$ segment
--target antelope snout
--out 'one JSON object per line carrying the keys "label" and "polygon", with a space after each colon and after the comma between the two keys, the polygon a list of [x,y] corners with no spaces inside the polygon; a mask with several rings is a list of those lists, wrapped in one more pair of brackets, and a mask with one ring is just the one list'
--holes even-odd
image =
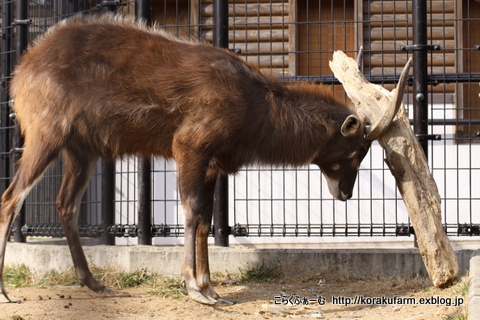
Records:
{"label": "antelope snout", "polygon": [[352,198],[352,193],[345,194],[343,191],[340,191],[340,196],[336,198],[339,200],[344,201],[345,201]]}

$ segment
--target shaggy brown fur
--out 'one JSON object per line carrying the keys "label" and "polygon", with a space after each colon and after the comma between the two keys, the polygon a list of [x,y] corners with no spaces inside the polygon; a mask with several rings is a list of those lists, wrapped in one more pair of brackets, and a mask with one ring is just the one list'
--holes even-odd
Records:
{"label": "shaggy brown fur", "polygon": [[[352,110],[334,98],[327,87],[312,85],[285,85],[262,73],[230,52],[204,43],[180,40],[129,18],[109,15],[97,17],[78,16],[59,23],[28,49],[11,82],[11,94],[15,101],[14,109],[25,139],[25,150],[13,182],[2,198],[2,209],[0,217],[0,275],[2,270],[5,245],[12,221],[29,191],[42,175],[47,166],[61,154],[64,160],[64,177],[57,204],[80,282],[97,291],[108,290],[92,278],[78,239],[77,224],[79,203],[98,156],[110,160],[123,155],[159,156],[174,159],[177,164],[181,201],[185,211],[185,257],[182,274],[191,298],[203,303],[212,303],[219,298],[210,283],[206,239],[210,228],[214,183],[218,174],[232,174],[246,164],[262,164],[299,166],[314,163],[320,166],[327,178],[332,194],[343,201],[350,197],[359,165],[371,143],[364,138],[364,125]],[[4,299],[9,300],[1,280],[1,288]]]}

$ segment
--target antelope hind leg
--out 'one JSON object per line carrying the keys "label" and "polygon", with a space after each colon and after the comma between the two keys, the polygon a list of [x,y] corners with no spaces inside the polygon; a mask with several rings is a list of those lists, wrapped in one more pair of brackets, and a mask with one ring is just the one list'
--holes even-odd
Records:
{"label": "antelope hind leg", "polygon": [[[9,236],[11,227],[14,217],[14,210],[3,210],[6,206],[2,206],[2,210],[0,218],[0,292],[0,303],[19,302],[20,300],[11,295],[9,296],[6,291],[4,285],[3,274],[4,260],[6,248],[7,240]],[[16,206],[21,205],[17,203]],[[7,216],[4,215],[7,213]]]}
{"label": "antelope hind leg", "polygon": [[[18,302],[19,300],[11,296],[9,297],[5,289],[3,277],[4,263],[6,247],[11,227],[15,217],[19,212],[26,197],[41,177],[47,168],[58,156],[59,148],[47,145],[37,143],[36,148],[32,148],[26,147],[24,151],[17,170],[11,183],[2,196],[0,216],[0,302]],[[44,142],[47,140],[40,140],[39,141]],[[27,141],[26,139],[26,146],[28,146]]]}
{"label": "antelope hind leg", "polygon": [[7,241],[14,215],[12,214],[12,218],[7,221],[4,220],[4,214],[2,211],[2,216],[0,216],[0,275],[0,303],[19,302],[21,301],[12,295],[8,295],[5,289],[3,277],[4,261],[6,245]]}
{"label": "antelope hind leg", "polygon": [[81,245],[78,230],[78,218],[81,199],[85,190],[96,163],[97,157],[88,158],[80,151],[76,151],[71,148],[68,150],[64,150],[63,156],[64,162],[64,174],[61,187],[57,199],[57,207],[65,233],[71,254],[76,274],[81,285],[86,285],[91,291],[102,293],[117,293],[117,292],[107,288],[96,280],[93,276],[88,266],[88,263]]}

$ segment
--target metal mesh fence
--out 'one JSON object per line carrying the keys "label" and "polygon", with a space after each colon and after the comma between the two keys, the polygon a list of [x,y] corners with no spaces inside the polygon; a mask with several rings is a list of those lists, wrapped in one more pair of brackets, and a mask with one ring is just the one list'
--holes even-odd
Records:
{"label": "metal mesh fence", "polygon": [[[413,41],[412,1],[329,0],[325,1],[299,0],[229,0],[229,49],[233,50],[245,61],[258,65],[262,71],[272,73],[283,81],[306,81],[330,85],[335,95],[345,98],[343,89],[333,77],[328,65],[334,51],[342,50],[353,57],[360,47],[364,48],[363,69],[366,79],[391,89],[415,47]],[[442,198],[443,219],[447,233],[452,236],[480,235],[480,187],[479,137],[480,125],[480,68],[479,61],[480,38],[475,31],[480,25],[480,3],[472,0],[453,1],[431,0],[427,2],[427,42],[432,45],[428,53],[428,136],[440,136],[441,140],[428,140],[428,160]],[[345,203],[333,200],[319,169],[313,166],[301,168],[244,168],[229,180],[229,223],[235,236],[264,237],[385,236],[409,236],[412,232],[407,213],[384,159],[383,150],[375,143],[362,163],[352,199]],[[154,2],[152,16],[157,26],[179,37],[213,42],[214,9],[213,1],[161,0]],[[183,219],[176,184],[174,162],[154,158],[152,166],[152,235],[158,237],[181,237],[183,233]],[[117,161],[115,177],[115,224],[118,230],[116,236],[133,237],[138,236],[138,161],[132,157]],[[5,189],[13,168],[10,151],[12,134],[7,95],[4,89],[8,82],[9,72],[6,67],[15,63],[13,43],[14,32],[7,18],[13,3],[5,0],[2,5],[2,89],[0,138],[2,142],[0,165],[0,188]],[[50,170],[26,201],[27,225],[53,224],[59,227],[54,205],[61,178],[61,163]],[[29,1],[29,11],[32,21],[29,27],[30,40],[64,17],[77,13],[99,10],[100,1],[46,1]],[[82,204],[81,225],[101,225],[101,168],[99,164]],[[135,2],[122,3],[117,10],[127,14],[135,14]],[[404,100],[412,119],[414,98],[409,87]]]}

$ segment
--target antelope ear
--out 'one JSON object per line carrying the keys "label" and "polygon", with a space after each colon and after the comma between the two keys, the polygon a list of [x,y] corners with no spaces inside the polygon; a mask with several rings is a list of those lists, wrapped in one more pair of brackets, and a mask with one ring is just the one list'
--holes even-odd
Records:
{"label": "antelope ear", "polygon": [[371,123],[370,128],[366,130],[367,135],[366,138],[372,141],[378,139],[387,130],[397,113],[402,104],[403,96],[407,82],[408,74],[412,59],[407,62],[401,75],[396,89],[392,93],[381,86],[368,82],[365,78],[363,74],[359,69],[356,61],[348,58],[342,51],[336,51],[333,56],[333,60],[330,63],[330,67],[334,73],[334,75],[343,85],[345,91],[357,109],[358,113],[362,113],[367,121]]}
{"label": "antelope ear", "polygon": [[357,134],[358,131],[361,127],[361,123],[359,118],[353,115],[349,115],[346,119],[342,125],[341,130],[342,135],[346,137],[351,137]]}

